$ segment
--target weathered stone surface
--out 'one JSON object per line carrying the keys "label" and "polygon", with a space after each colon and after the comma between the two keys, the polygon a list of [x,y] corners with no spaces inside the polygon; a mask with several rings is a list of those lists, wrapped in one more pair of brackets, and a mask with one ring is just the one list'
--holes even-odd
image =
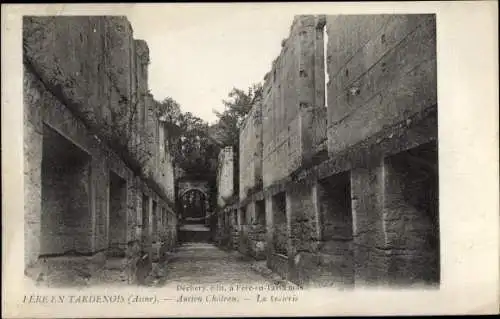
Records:
{"label": "weathered stone surface", "polygon": [[[157,229],[152,234],[152,225],[162,225],[160,209],[166,208],[172,216],[173,190],[173,172],[167,149],[160,150],[159,125],[152,113],[151,103],[144,103],[150,112],[144,131],[151,133],[153,140],[141,139],[147,145],[150,158],[142,158],[135,142],[139,135],[137,118],[129,122],[139,99],[137,86],[147,93],[147,62],[149,58],[146,44],[142,41],[135,47],[129,22],[123,17],[25,17],[23,28],[24,61],[25,167],[25,252],[25,267],[36,267],[39,255],[49,255],[88,254],[105,258],[106,254],[99,251],[108,250],[108,256],[123,255],[126,260],[133,260],[142,250],[148,257],[150,246],[140,246],[142,218],[142,194],[146,192],[157,205],[157,214],[147,225],[145,232],[158,237],[163,230]],[[176,239],[176,218],[171,218],[168,222],[168,247],[172,247]],[[135,80],[137,51],[139,52],[143,75]],[[136,164],[148,166],[144,171],[152,172],[149,179],[137,169]],[[169,174],[167,178],[162,178],[164,168]]]}
{"label": "weathered stone surface", "polygon": [[273,64],[273,68],[265,80],[264,89],[264,96],[262,109],[263,115],[263,182],[266,187],[288,175],[303,165],[307,164],[321,147],[326,131],[319,126],[319,130],[311,129],[314,122],[319,123],[316,109],[324,108],[324,76],[323,53],[323,36],[322,29],[318,29],[319,17],[311,16],[297,16],[294,20],[289,38],[285,41],[280,54]]}
{"label": "weathered stone surface", "polygon": [[256,208],[262,206],[259,202],[258,206],[254,201],[244,207],[242,213],[240,220],[240,229],[238,235],[239,242],[238,247],[239,251],[245,254],[247,254],[258,260],[261,260],[266,258],[267,247],[266,228],[265,220],[259,220],[257,217],[257,211],[263,207]]}
{"label": "weathered stone surface", "polygon": [[388,280],[388,258],[384,250],[363,246],[365,245],[354,243],[355,273],[355,285],[360,287],[385,285]]}
{"label": "weathered stone surface", "polygon": [[[131,115],[130,70],[126,68],[130,63],[130,50],[124,49],[131,40],[131,30],[130,25],[125,17],[59,17],[24,17],[23,38],[24,56],[25,60],[44,82],[49,87],[63,100],[65,104],[107,139],[110,139],[124,147],[128,147],[128,140],[130,136],[130,129],[128,119]],[[117,61],[126,61],[129,63],[112,64]]]}
{"label": "weathered stone surface", "polygon": [[234,179],[233,177],[234,171],[234,156],[232,147],[226,147],[220,151],[218,160],[217,179],[217,203],[219,207],[224,207],[227,202],[232,195],[233,197],[234,187],[233,183]]}
{"label": "weathered stone surface", "polygon": [[[254,240],[265,237],[267,264],[272,270],[302,286],[319,285],[345,288],[357,285],[407,285],[439,282],[439,223],[437,201],[437,158],[426,144],[437,142],[436,42],[435,15],[343,15],[339,16],[296,16],[289,37],[282,42],[282,50],[264,79],[262,105],[253,108],[262,110],[262,135],[254,134],[248,120],[240,133],[240,167],[240,209],[239,250],[249,255],[255,254]],[[265,199],[266,234],[255,233],[252,223],[259,210],[255,203]],[[254,157],[260,140],[262,144],[262,192],[255,184],[259,174]],[[328,46],[324,48],[324,30],[328,36]],[[325,66],[329,80],[325,88]],[[326,48],[326,66],[322,58]],[[324,108],[326,96],[328,107]]]}
{"label": "weathered stone surface", "polygon": [[[369,169],[360,168],[351,171],[351,188],[353,223],[354,256],[356,276],[361,280],[365,277],[369,281],[378,278],[384,280],[386,278],[379,273],[386,274],[387,265],[384,252],[385,238],[385,234],[383,228],[383,167],[381,163],[380,166]],[[380,255],[385,258],[378,257]]]}
{"label": "weathered stone surface", "polygon": [[221,248],[226,249],[231,249],[238,250],[239,240],[239,229],[237,217],[237,210],[230,207],[226,207],[218,212],[218,222],[216,236],[216,241]]}
{"label": "weathered stone surface", "polygon": [[[336,72],[336,66],[342,63],[334,59],[328,67],[331,78],[328,88],[329,104],[333,107],[328,108],[328,150],[333,155],[377,133],[387,126],[392,126],[425,109],[437,105],[435,16],[409,15],[396,15],[391,17],[380,16],[370,17],[348,16],[332,19],[327,18],[328,33],[335,34],[336,41],[329,42],[328,55],[332,57],[339,51],[347,52],[352,45],[353,50],[348,62]],[[351,31],[345,31],[344,23],[362,28],[368,24],[373,24],[373,33],[363,32],[360,38],[352,37]]]}
{"label": "weathered stone surface", "polygon": [[66,287],[80,287],[89,286],[96,283],[102,283],[102,272],[105,265],[105,257],[102,252],[91,257],[71,256],[62,256],[54,258],[44,259],[40,260],[35,266],[27,271],[29,276],[36,276],[36,281],[38,286],[59,288]]}
{"label": "weathered stone surface", "polygon": [[239,196],[240,200],[244,200],[249,193],[257,188],[262,188],[262,136],[263,132],[261,103],[257,103],[248,114],[240,131],[239,152]]}
{"label": "weathered stone surface", "polygon": [[313,190],[311,186],[304,183],[299,183],[293,186],[293,190],[290,194],[291,201],[291,241],[293,250],[291,252],[292,257],[299,252],[315,252],[317,249],[317,242],[319,238],[317,207],[313,198]]}
{"label": "weathered stone surface", "polygon": [[25,264],[29,266],[36,262],[40,251],[39,245],[37,244],[40,237],[41,205],[41,160],[43,133],[43,128],[40,114],[42,108],[38,106],[42,98],[43,91],[37,86],[38,83],[33,79],[33,75],[24,70],[24,165],[24,208],[25,214],[24,218],[25,222],[24,232],[25,252]]}

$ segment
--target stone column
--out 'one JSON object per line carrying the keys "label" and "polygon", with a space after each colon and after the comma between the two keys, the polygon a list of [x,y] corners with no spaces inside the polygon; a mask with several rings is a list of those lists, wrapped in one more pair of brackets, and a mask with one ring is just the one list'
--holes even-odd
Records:
{"label": "stone column", "polygon": [[385,283],[387,282],[387,277],[388,265],[385,247],[386,238],[385,235],[385,226],[383,222],[384,212],[384,168],[383,159],[379,159],[378,163],[374,167],[356,168],[351,171],[351,192],[353,223],[354,264],[355,272],[355,285],[361,285],[361,286]]}
{"label": "stone column", "polygon": [[269,264],[271,256],[274,252],[274,245],[273,241],[274,233],[274,229],[273,216],[274,218],[273,209],[273,203],[272,196],[266,196],[265,199],[266,221],[266,250],[267,262],[267,266],[270,267]]}
{"label": "stone column", "polygon": [[325,74],[324,51],[324,36],[323,29],[326,23],[326,19],[325,16],[320,16],[316,18],[315,33],[315,38],[314,43],[315,47],[314,58],[314,87],[315,91],[314,100],[314,105],[316,108],[325,107]]}
{"label": "stone column", "polygon": [[298,68],[297,72],[298,76],[296,80],[298,97],[299,123],[301,150],[301,164],[305,164],[311,161],[313,154],[313,136],[311,133],[311,128],[313,121],[313,110],[317,105],[316,81],[322,80],[317,77],[316,70],[320,68],[316,68],[317,52],[317,44],[316,17],[309,15],[298,17],[294,22],[293,37],[297,39],[297,53]]}
{"label": "stone column", "polygon": [[317,202],[314,196],[316,194],[315,185],[306,181],[302,181],[295,184],[291,191],[287,192],[289,199],[287,203],[287,212],[290,211],[290,235],[290,245],[288,254],[290,261],[290,280],[299,284],[306,284],[311,278],[311,273],[317,270],[318,264],[314,255],[318,251],[319,235],[317,218],[318,214],[317,209]]}
{"label": "stone column", "polygon": [[25,253],[24,258],[26,269],[37,261],[40,251],[41,225],[42,206],[41,201],[42,175],[43,131],[43,125],[40,111],[41,105],[38,105],[40,94],[34,85],[35,78],[32,73],[24,68],[24,219],[25,223],[24,230]]}
{"label": "stone column", "polygon": [[153,237],[154,236],[153,231],[153,223],[157,221],[154,220],[153,211],[153,194],[149,194],[152,196],[149,196],[148,211],[149,222],[147,230],[147,236],[146,247],[148,251],[151,251],[152,247]]}
{"label": "stone column", "polygon": [[288,268],[286,274],[286,279],[290,281],[290,269],[293,269],[294,259],[294,250],[292,247],[292,235],[291,237],[292,231],[292,198],[290,192],[286,191],[285,193],[286,197],[286,219],[287,241],[287,250],[288,264]]}
{"label": "stone column", "polygon": [[252,202],[248,203],[246,207],[246,219],[244,222],[243,230],[241,238],[243,239],[242,243],[244,251],[245,251],[253,257],[256,258],[255,239],[254,227],[253,223],[255,222],[256,216],[256,204],[253,200]]}

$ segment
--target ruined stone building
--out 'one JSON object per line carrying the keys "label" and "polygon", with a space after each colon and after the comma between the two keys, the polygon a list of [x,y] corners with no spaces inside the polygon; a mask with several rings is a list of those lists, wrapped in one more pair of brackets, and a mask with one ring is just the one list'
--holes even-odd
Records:
{"label": "ruined stone building", "polygon": [[176,181],[177,185],[177,196],[179,204],[179,242],[195,241],[208,242],[212,240],[212,231],[210,225],[211,208],[209,204],[211,192],[207,181],[202,179],[196,179],[188,175]]}
{"label": "ruined stone building", "polygon": [[235,194],[234,182],[235,164],[234,152],[232,146],[227,146],[220,150],[218,159],[217,178],[217,211],[222,210],[226,212],[217,214],[217,220],[216,241],[219,245],[237,249],[238,245],[238,231],[237,210],[233,206],[237,197]]}
{"label": "ruined stone building", "polygon": [[315,285],[337,286],[434,284],[440,281],[438,193],[436,47],[435,15],[367,15],[313,16],[296,16],[291,27],[289,37],[282,42],[282,49],[265,78],[263,102],[253,107],[240,132],[240,185],[239,202],[227,204],[219,209],[220,237],[243,253],[266,261],[269,268],[283,277],[302,286]]}
{"label": "ruined stone building", "polygon": [[70,260],[77,264],[82,261],[88,271],[105,268],[108,261],[117,260],[126,268],[134,269],[139,259],[148,256],[155,259],[161,251],[168,250],[176,241],[176,216],[174,212],[174,173],[166,137],[168,133],[164,124],[157,119],[153,98],[148,89],[149,50],[145,41],[133,39],[133,30],[126,18],[114,16],[59,16],[55,17],[24,17],[23,24],[24,89],[25,217],[25,266],[28,273],[41,265],[56,265],[61,258],[71,256]]}

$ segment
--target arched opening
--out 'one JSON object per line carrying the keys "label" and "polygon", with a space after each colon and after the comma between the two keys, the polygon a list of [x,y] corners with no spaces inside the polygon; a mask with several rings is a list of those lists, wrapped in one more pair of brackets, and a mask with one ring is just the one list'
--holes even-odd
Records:
{"label": "arched opening", "polygon": [[179,242],[212,242],[212,235],[210,226],[211,216],[209,209],[208,195],[202,190],[197,188],[193,188],[179,194],[180,209],[179,228]]}
{"label": "arched opening", "polygon": [[185,192],[180,196],[181,220],[184,224],[205,224],[206,217],[208,208],[208,199],[205,193],[198,189],[190,189]]}

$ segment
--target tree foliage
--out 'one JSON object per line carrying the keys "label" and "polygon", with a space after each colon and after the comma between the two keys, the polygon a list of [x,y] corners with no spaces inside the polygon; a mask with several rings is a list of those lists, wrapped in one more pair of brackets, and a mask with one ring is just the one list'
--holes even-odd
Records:
{"label": "tree foliage", "polygon": [[214,145],[208,134],[208,123],[188,112],[182,112],[179,103],[169,96],[162,101],[157,103],[157,116],[166,124],[168,131],[168,143],[173,159],[175,165],[181,168],[189,174],[197,176],[201,175],[214,174],[214,170],[216,166],[217,150]]}
{"label": "tree foliage", "polygon": [[218,118],[216,133],[218,138],[224,146],[233,146],[234,150],[237,150],[239,145],[239,131],[243,123],[246,116],[252,108],[262,97],[262,85],[258,83],[250,86],[246,91],[238,88],[233,88],[228,95],[228,99],[222,101],[225,107],[224,112],[218,112],[214,110],[214,112]]}
{"label": "tree foliage", "polygon": [[233,178],[234,192],[236,196],[239,192],[239,134],[246,117],[250,112],[254,105],[261,101],[263,94],[263,89],[262,84],[258,83],[250,86],[246,91],[238,88],[233,88],[228,95],[228,99],[222,101],[225,107],[223,112],[214,111],[219,120],[215,126],[215,132],[216,138],[220,141],[223,146],[232,146],[235,155],[233,161],[234,165],[233,170],[234,174]]}

